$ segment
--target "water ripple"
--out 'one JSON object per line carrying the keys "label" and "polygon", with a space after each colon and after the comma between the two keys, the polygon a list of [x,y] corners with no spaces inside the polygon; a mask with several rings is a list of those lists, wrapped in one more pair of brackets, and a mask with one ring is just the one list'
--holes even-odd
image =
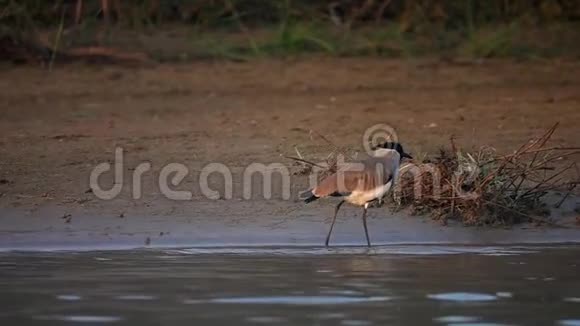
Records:
{"label": "water ripple", "polygon": [[183,302],[188,304],[205,303],[230,304],[256,304],[279,305],[323,305],[346,304],[361,303],[378,302],[382,302],[390,300],[390,297],[375,296],[371,297],[358,297],[336,296],[271,296],[265,297],[243,297],[221,298],[217,298],[206,300],[187,300]]}
{"label": "water ripple", "polygon": [[558,321],[558,325],[565,326],[580,326],[580,319],[568,319],[566,320],[560,320]]}
{"label": "water ripple", "polygon": [[447,324],[452,323],[454,324],[459,323],[463,323],[476,322],[481,319],[479,317],[471,316],[442,316],[440,317],[434,318],[434,321],[441,323]]}
{"label": "water ripple", "polygon": [[469,323],[455,323],[448,325],[451,326],[508,326],[510,325],[495,323],[487,323],[483,322],[479,323],[480,322]]}
{"label": "water ripple", "polygon": [[107,316],[85,315],[49,315],[47,316],[39,316],[33,318],[40,320],[48,320],[63,321],[83,323],[111,323],[121,321],[124,319],[118,316]]}
{"label": "water ripple", "polygon": [[128,300],[143,301],[147,301],[156,299],[156,297],[155,296],[147,295],[122,295],[120,296],[114,297],[119,300]]}
{"label": "water ripple", "polygon": [[495,256],[529,254],[538,251],[530,248],[491,246],[486,247],[433,245],[429,246],[417,245],[391,245],[387,246],[376,246],[369,248],[357,246],[347,247],[348,246],[327,248],[323,247],[220,247],[190,248],[165,250],[165,254],[174,255],[178,254],[185,255],[231,254],[234,255],[277,255],[294,256],[315,255],[358,255],[362,254],[371,255],[382,255],[386,254],[395,255],[450,255],[471,253],[476,254]]}
{"label": "water ripple", "polygon": [[55,297],[59,300],[68,301],[78,301],[82,299],[82,297],[77,295],[65,294],[63,295],[58,295]]}
{"label": "water ripple", "polygon": [[365,326],[373,324],[369,321],[363,320],[344,320],[339,324],[347,326]]}
{"label": "water ripple", "polygon": [[481,293],[452,292],[450,293],[428,294],[426,298],[437,300],[445,301],[468,302],[477,302],[494,301],[498,299],[498,297],[494,295]]}
{"label": "water ripple", "polygon": [[496,292],[496,296],[500,298],[511,298],[513,297],[513,293],[509,292]]}
{"label": "water ripple", "polygon": [[246,318],[246,322],[247,321],[255,323],[268,323],[266,324],[274,323],[283,322],[286,320],[285,319],[280,317],[264,316],[253,316],[255,317],[250,317]]}

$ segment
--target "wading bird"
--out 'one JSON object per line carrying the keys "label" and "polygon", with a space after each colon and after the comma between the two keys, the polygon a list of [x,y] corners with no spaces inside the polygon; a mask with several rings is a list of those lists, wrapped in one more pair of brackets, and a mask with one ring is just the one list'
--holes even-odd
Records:
{"label": "wading bird", "polygon": [[336,220],[337,214],[340,208],[345,201],[353,205],[364,207],[362,218],[367,244],[370,248],[371,244],[369,237],[366,220],[367,210],[371,202],[376,201],[380,202],[393,186],[399,170],[400,163],[403,158],[413,159],[409,154],[405,153],[401,144],[394,142],[387,142],[374,150],[373,156],[365,160],[359,162],[347,164],[339,168],[337,172],[321,180],[318,186],[305,192],[301,196],[307,204],[320,198],[331,197],[339,197],[342,199],[336,206],[330,229],[326,238],[325,245],[328,246],[331,234]]}

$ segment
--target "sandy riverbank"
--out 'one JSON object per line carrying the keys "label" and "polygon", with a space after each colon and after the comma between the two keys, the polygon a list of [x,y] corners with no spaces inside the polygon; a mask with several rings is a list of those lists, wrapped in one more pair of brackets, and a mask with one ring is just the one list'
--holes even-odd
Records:
{"label": "sandy riverbank", "polygon": [[[333,203],[320,203],[305,207],[294,199],[307,185],[307,177],[292,175],[290,200],[284,201],[276,190],[270,201],[253,192],[251,200],[243,200],[239,185],[244,168],[251,164],[280,162],[294,173],[298,168],[280,155],[295,155],[295,146],[311,161],[323,160],[330,151],[326,143],[306,132],[313,129],[347,148],[360,149],[363,131],[378,122],[395,126],[400,139],[411,153],[434,153],[455,134],[458,144],[465,147],[489,145],[507,153],[559,120],[560,125],[552,140],[556,146],[580,146],[580,63],[560,61],[527,62],[489,61],[482,64],[454,65],[433,61],[312,58],[308,59],[257,61],[244,63],[206,62],[138,68],[82,66],[59,66],[52,72],[26,67],[9,67],[0,71],[0,104],[3,108],[0,123],[0,224],[2,231],[2,247],[49,246],[97,246],[110,240],[116,245],[141,246],[149,236],[152,245],[279,244],[319,245],[328,227],[321,222],[331,214]],[[548,241],[565,242],[578,238],[576,231],[536,229],[525,226],[508,231],[453,227],[446,228],[420,218],[391,217],[388,207],[374,211],[372,238],[377,243],[456,242],[460,243]],[[130,177],[125,178],[122,192],[114,201],[103,201],[88,190],[90,171],[101,162],[113,163],[115,147],[123,147],[125,175],[131,175],[139,163],[151,162],[151,171],[143,175],[142,198],[133,200]],[[235,187],[232,200],[208,200],[196,187],[201,169],[209,163],[221,163],[232,170]],[[193,189],[191,201],[170,201],[162,195],[157,182],[161,168],[174,161],[186,165],[190,173],[176,189]],[[351,207],[344,215],[346,225],[339,225],[336,234],[338,243],[359,243],[359,220],[345,217],[361,213]],[[579,158],[572,156],[559,163],[567,164]],[[104,185],[113,181],[111,175],[103,177]],[[210,181],[219,190],[221,180]],[[71,214],[70,224],[60,217]],[[571,207],[570,222],[576,217]]]}

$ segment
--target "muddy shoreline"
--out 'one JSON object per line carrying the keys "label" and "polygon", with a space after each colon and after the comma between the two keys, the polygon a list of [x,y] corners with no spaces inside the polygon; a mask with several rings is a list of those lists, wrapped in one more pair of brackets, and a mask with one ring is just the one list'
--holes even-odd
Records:
{"label": "muddy shoreline", "polygon": [[[324,238],[328,230],[333,203],[317,203],[306,206],[299,202],[273,201],[231,201],[217,200],[166,205],[161,202],[156,208],[134,207],[119,214],[105,208],[75,208],[56,206],[45,206],[31,211],[20,208],[2,209],[0,216],[0,251],[22,250],[26,251],[79,250],[114,250],[144,248],[273,247],[322,247]],[[580,201],[573,199],[552,213],[555,220],[566,228],[522,224],[511,227],[465,227],[459,223],[451,222],[445,226],[426,217],[410,216],[404,211],[394,212],[388,207],[371,208],[369,212],[369,232],[373,246],[422,245],[458,245],[477,246],[555,244],[580,243],[580,228],[575,225],[575,207]],[[347,207],[340,213],[331,242],[333,247],[356,246],[363,248],[365,243],[360,217],[361,211],[355,207]]]}
{"label": "muddy shoreline", "polygon": [[[111,66],[59,66],[51,72],[28,67],[8,67],[0,72],[0,170],[0,247],[18,249],[67,248],[132,248],[145,246],[149,236],[151,246],[290,245],[321,245],[333,203],[322,203],[306,206],[295,200],[297,192],[307,188],[309,178],[295,174],[300,169],[283,155],[296,156],[296,147],[310,161],[323,161],[332,149],[323,141],[307,132],[313,129],[346,148],[362,150],[361,135],[372,125],[383,122],[396,127],[399,138],[414,156],[436,152],[453,134],[459,147],[493,146],[499,153],[508,153],[560,120],[560,126],[553,138],[554,146],[580,147],[580,62],[557,60],[520,62],[508,61],[487,61],[481,64],[457,65],[431,60],[387,60],[376,58],[312,58],[285,60],[258,60],[244,63],[202,62],[183,64],[163,64],[143,68]],[[578,231],[521,225],[508,230],[440,226],[426,218],[404,216],[404,212],[392,217],[388,208],[380,208],[371,213],[371,239],[377,244],[414,243],[462,243],[467,244],[573,242],[580,238]],[[222,163],[233,172],[235,192],[232,200],[212,200],[195,190],[190,201],[171,201],[161,194],[157,180],[164,165],[177,162],[186,165],[190,173],[175,190],[194,190],[204,165]],[[124,179],[123,190],[113,201],[103,201],[89,191],[89,174],[99,163],[114,163],[115,148],[124,148],[124,171],[129,177],[142,162],[151,163],[151,171],[143,175],[141,198],[133,199],[131,177]],[[290,201],[280,200],[282,194],[275,191],[271,200],[252,192],[250,200],[243,200],[239,187],[244,169],[254,163],[266,164],[280,162],[292,173]],[[337,228],[335,244],[361,244],[362,232],[357,209],[349,207]],[[571,226],[578,215],[574,202],[564,215],[564,223]],[[223,179],[210,177],[210,186],[222,195]],[[113,179],[110,173],[102,178],[103,188],[112,185]],[[578,156],[570,156],[556,163],[565,165],[578,160]],[[273,189],[280,189],[275,177]]]}

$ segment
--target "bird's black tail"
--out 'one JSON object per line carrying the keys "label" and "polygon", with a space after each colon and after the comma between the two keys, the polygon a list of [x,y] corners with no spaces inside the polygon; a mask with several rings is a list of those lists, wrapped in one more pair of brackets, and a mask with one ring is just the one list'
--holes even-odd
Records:
{"label": "bird's black tail", "polygon": [[300,199],[304,200],[305,203],[309,203],[318,199],[318,198],[320,198],[313,194],[312,190],[308,190],[300,194]]}

